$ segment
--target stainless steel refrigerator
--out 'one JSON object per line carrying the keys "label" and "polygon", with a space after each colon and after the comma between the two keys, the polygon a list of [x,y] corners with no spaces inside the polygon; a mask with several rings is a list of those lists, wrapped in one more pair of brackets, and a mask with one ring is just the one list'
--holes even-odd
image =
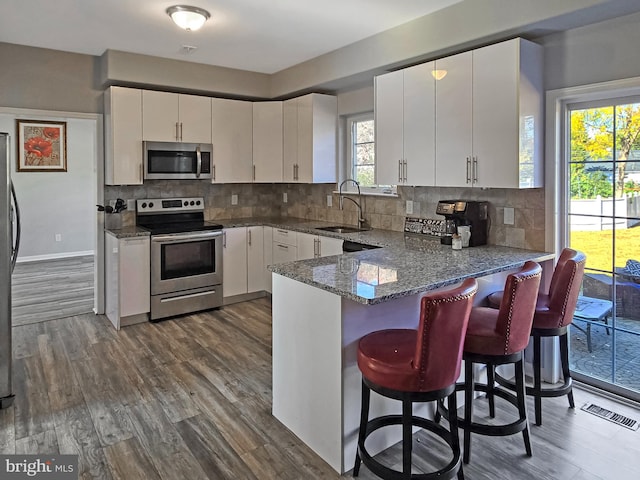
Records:
{"label": "stainless steel refrigerator", "polygon": [[20,238],[20,219],[17,201],[14,188],[10,176],[10,136],[6,133],[0,133],[0,408],[7,408],[12,404],[14,399],[12,383],[12,331],[11,308],[11,277],[17,257]]}

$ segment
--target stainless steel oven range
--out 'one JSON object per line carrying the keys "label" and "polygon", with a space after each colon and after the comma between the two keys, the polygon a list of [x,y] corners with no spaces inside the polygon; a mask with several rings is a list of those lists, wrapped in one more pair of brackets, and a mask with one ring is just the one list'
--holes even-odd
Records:
{"label": "stainless steel oven range", "polygon": [[136,224],[151,231],[151,322],[164,318],[222,306],[222,291],[222,225],[204,221],[204,201],[202,197],[193,198],[137,199]]}

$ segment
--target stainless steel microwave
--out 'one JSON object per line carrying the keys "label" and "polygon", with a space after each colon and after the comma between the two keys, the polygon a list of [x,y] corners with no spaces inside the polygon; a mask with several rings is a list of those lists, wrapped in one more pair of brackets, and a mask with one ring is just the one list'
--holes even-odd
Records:
{"label": "stainless steel microwave", "polygon": [[212,179],[212,154],[213,146],[209,144],[164,142],[152,142],[144,141],[143,145],[144,155],[144,179]]}

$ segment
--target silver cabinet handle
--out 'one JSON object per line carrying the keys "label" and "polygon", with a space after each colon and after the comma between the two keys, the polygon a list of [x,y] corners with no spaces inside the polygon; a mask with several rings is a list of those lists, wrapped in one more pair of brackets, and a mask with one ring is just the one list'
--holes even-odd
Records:
{"label": "silver cabinet handle", "polygon": [[277,244],[278,247],[284,249],[288,250],[288,246],[279,244]]}
{"label": "silver cabinet handle", "polygon": [[292,176],[293,180],[296,180],[296,166],[294,163],[292,166]]}
{"label": "silver cabinet handle", "polygon": [[199,144],[196,148],[196,155],[197,163],[196,174],[196,178],[199,178],[201,174],[202,163],[201,150]]}
{"label": "silver cabinet handle", "polygon": [[253,168],[253,181],[257,180],[256,179],[256,167],[254,163]]}
{"label": "silver cabinet handle", "polygon": [[180,140],[179,133],[179,124],[177,121],[175,124],[175,133],[176,141],[178,141]]}
{"label": "silver cabinet handle", "polygon": [[478,181],[478,163],[477,156],[474,156],[473,159],[473,183],[477,183]]}
{"label": "silver cabinet handle", "polygon": [[226,232],[223,232],[223,248],[226,248],[227,245],[226,242],[227,237]]}
{"label": "silver cabinet handle", "polygon": [[398,181],[401,182],[402,182],[402,160],[398,160],[399,167],[398,172],[399,173],[398,177]]}
{"label": "silver cabinet handle", "polygon": [[180,122],[180,141],[182,141],[183,135],[183,124],[184,123]]}
{"label": "silver cabinet handle", "polygon": [[275,230],[279,233],[280,233],[284,235],[288,235],[289,231],[279,229]]}
{"label": "silver cabinet handle", "polygon": [[216,165],[214,164],[212,168],[213,168],[213,179],[215,182],[216,178]]}
{"label": "silver cabinet handle", "polygon": [[466,158],[466,183],[471,183],[471,171],[470,173],[471,165],[471,159],[468,155]]}
{"label": "silver cabinet handle", "polygon": [[248,244],[250,247],[252,243],[251,236],[251,230],[249,229],[247,233],[248,233]]}
{"label": "silver cabinet handle", "polygon": [[404,168],[404,172],[403,179],[406,184],[407,181],[407,172],[408,168],[407,167],[407,163],[406,158],[403,162]]}

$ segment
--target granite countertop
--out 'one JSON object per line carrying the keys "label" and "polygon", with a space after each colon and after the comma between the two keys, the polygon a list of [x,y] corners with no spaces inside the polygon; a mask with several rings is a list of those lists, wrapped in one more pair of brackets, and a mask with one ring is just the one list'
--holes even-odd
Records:
{"label": "granite countertop", "polygon": [[[466,278],[483,276],[520,267],[527,260],[542,261],[555,258],[554,254],[499,246],[484,246],[453,250],[451,246],[441,245],[437,237],[393,231],[374,229],[366,231],[343,234],[317,229],[336,224],[289,217],[217,219],[210,220],[227,228],[261,225],[352,241],[377,246],[382,248],[268,266],[272,272],[333,293],[363,304],[376,304],[458,283]],[[137,226],[105,230],[119,238],[151,235],[148,231]]]}
{"label": "granite countertop", "polygon": [[458,283],[467,278],[484,276],[521,267],[527,260],[542,261],[555,258],[555,254],[500,246],[484,246],[453,250],[449,245],[441,245],[439,238],[416,234],[375,229],[367,231],[343,234],[316,229],[333,224],[294,218],[261,219],[216,220],[227,228],[236,226],[263,225],[347,240],[382,247],[377,249],[274,265],[268,267],[272,272],[333,293],[363,304],[376,304]]}
{"label": "granite countertop", "polygon": [[120,239],[121,238],[139,237],[146,236],[150,236],[150,232],[143,228],[135,226],[129,226],[116,229],[109,229],[105,228],[105,232],[110,234]]}

